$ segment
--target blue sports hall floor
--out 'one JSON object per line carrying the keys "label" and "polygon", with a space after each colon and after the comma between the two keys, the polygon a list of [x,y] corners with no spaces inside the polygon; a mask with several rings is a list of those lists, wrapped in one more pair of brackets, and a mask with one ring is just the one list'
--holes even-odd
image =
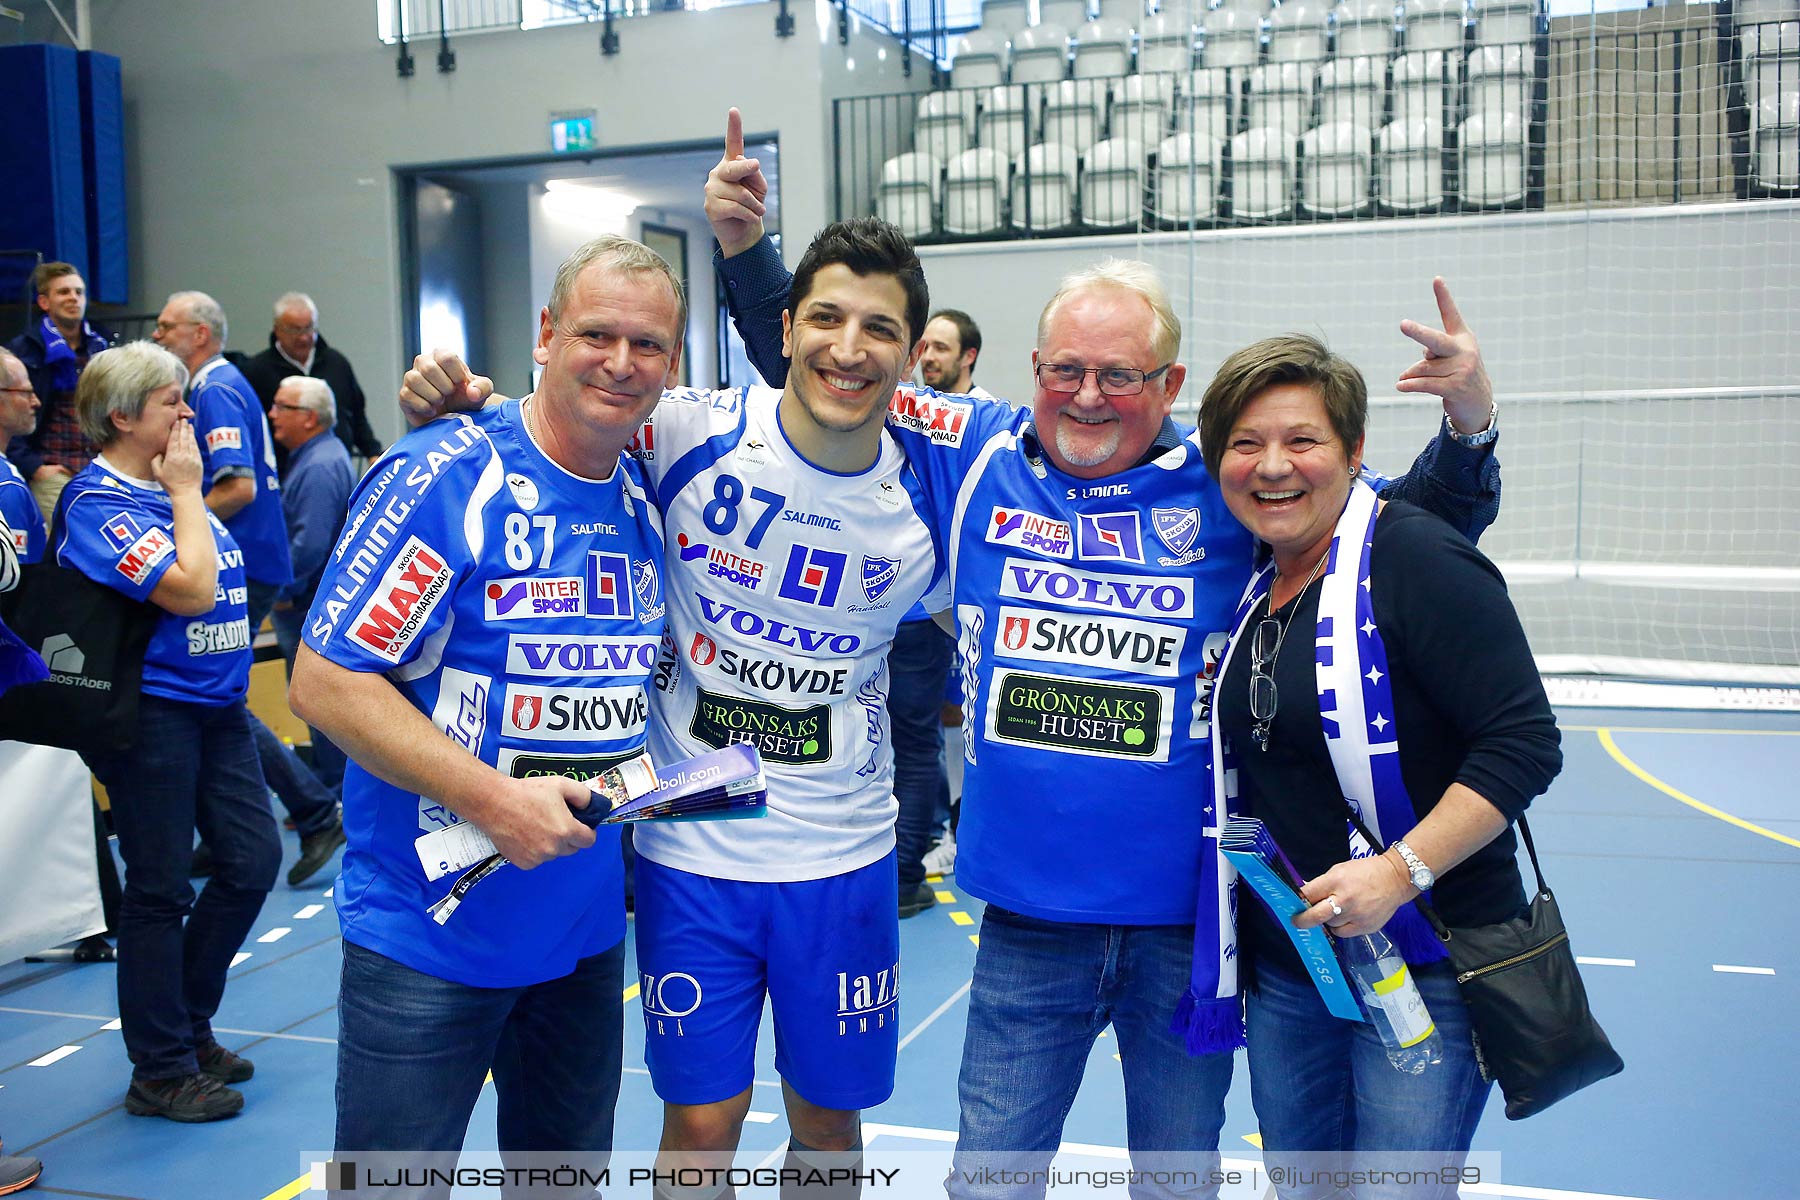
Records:
{"label": "blue sports hall floor", "polygon": [[[1625,1072],[1526,1122],[1508,1123],[1495,1096],[1475,1148],[1500,1153],[1501,1182],[1466,1188],[1464,1194],[1562,1200],[1733,1200],[1800,1195],[1800,940],[1793,932],[1800,873],[1800,718],[1787,715],[1562,710],[1566,769],[1531,812],[1547,874],[1562,903],[1595,1009],[1627,1063]],[[33,1195],[170,1200],[284,1200],[309,1193],[304,1154],[330,1148],[339,943],[327,876],[315,886],[272,893],[236,967],[217,1023],[222,1041],[257,1064],[241,1117],[195,1127],[128,1116],[120,1105],[129,1070],[119,1034],[113,967],[18,963],[0,965],[0,1131],[8,1151],[42,1157],[47,1168]],[[902,1035],[896,1096],[864,1117],[868,1146],[937,1154],[946,1161],[956,1125],[955,1084],[980,907],[950,876],[937,883],[941,904],[902,925]],[[1064,1161],[1125,1164],[1121,1077],[1110,1037],[1101,1037],[1065,1131]],[[650,1151],[657,1141],[661,1109],[643,1069],[636,986],[626,990],[626,1054],[617,1139],[621,1150]],[[776,1160],[787,1136],[765,1017],[757,1085],[739,1159],[746,1166]],[[1254,1163],[1260,1155],[1241,1057],[1223,1136],[1227,1159]],[[469,1150],[493,1148],[493,1096],[488,1088],[470,1126]]]}

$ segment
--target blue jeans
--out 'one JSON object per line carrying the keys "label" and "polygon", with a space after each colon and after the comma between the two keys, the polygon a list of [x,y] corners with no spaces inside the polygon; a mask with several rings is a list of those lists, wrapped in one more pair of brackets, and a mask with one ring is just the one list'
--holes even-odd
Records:
{"label": "blue jeans", "polygon": [[[127,752],[90,757],[87,763],[107,789],[126,873],[118,924],[118,989],[123,1038],[137,1079],[169,1079],[196,1072],[195,1047],[212,1038],[210,1020],[219,1006],[231,961],[253,925],[279,868],[282,849],[258,763],[243,702],[208,707],[145,694],[140,699],[138,744]],[[188,872],[196,827],[214,853],[214,872],[196,899]]]}
{"label": "blue jeans", "polygon": [[[443,980],[346,941],[340,988],[336,1139],[337,1157],[355,1159],[358,1151],[407,1153],[412,1166],[454,1164],[487,1072],[493,1073],[498,1102],[498,1148],[510,1166],[518,1162],[508,1154],[552,1153],[597,1170],[611,1151],[622,1061],[623,943],[580,961],[569,975],[527,987],[484,988]],[[383,1190],[384,1197],[445,1197],[449,1189]]]}
{"label": "blue jeans", "polygon": [[[1491,1089],[1477,1069],[1467,1012],[1448,964],[1441,963],[1410,969],[1442,1040],[1443,1060],[1416,1076],[1401,1073],[1389,1063],[1377,1032],[1369,1023],[1340,1020],[1328,1013],[1313,983],[1263,965],[1247,997],[1248,1058],[1252,1093],[1268,1163],[1304,1167],[1365,1165],[1398,1170],[1438,1169],[1463,1162]],[[1281,1200],[1316,1200],[1352,1196],[1360,1200],[1455,1198],[1457,1188],[1363,1186],[1347,1192],[1326,1181],[1277,1186]],[[1290,1161],[1282,1156],[1292,1152],[1325,1152]]]}
{"label": "blue jeans", "polygon": [[899,896],[906,899],[924,879],[923,860],[938,813],[949,811],[948,781],[942,758],[943,745],[942,708],[955,642],[930,619],[900,624],[888,657],[890,688],[887,704],[894,750],[894,789],[899,809],[896,826]]}
{"label": "blue jeans", "polygon": [[[309,725],[312,750],[312,772],[333,794],[341,798],[343,778],[347,760],[345,753],[320,730]],[[293,608],[271,611],[270,618],[285,665],[287,676],[290,680],[297,651],[301,641],[308,606],[297,604]]]}
{"label": "blue jeans", "polygon": [[989,905],[982,921],[959,1084],[960,1118],[955,1163],[946,1187],[952,1197],[1040,1197],[1044,1184],[998,1184],[982,1177],[982,1168],[1042,1169],[1054,1154],[1096,1036],[1110,1023],[1115,1031],[1124,1075],[1128,1148],[1139,1170],[1199,1172],[1200,1180],[1189,1186],[1132,1185],[1132,1197],[1216,1196],[1218,1186],[1205,1178],[1214,1165],[1232,1071],[1232,1054],[1190,1056],[1183,1041],[1167,1028],[1190,978],[1193,944],[1192,926],[1115,926],[1042,921]]}
{"label": "blue jeans", "polygon": [[[305,763],[258,718],[251,713],[252,731],[265,780],[294,821],[297,832],[304,838],[325,829],[336,818],[338,798]],[[253,638],[279,593],[279,586],[250,579],[248,583],[248,618]]]}

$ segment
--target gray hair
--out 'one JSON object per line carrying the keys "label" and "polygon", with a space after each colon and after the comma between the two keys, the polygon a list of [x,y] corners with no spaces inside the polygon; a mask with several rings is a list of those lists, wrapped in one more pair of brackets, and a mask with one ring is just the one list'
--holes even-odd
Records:
{"label": "gray hair", "polygon": [[328,430],[333,429],[336,423],[336,404],[333,390],[325,380],[309,376],[295,375],[283,379],[277,389],[277,397],[284,391],[293,391],[297,403],[317,415],[323,427]]}
{"label": "gray hair", "polygon": [[94,445],[104,448],[121,435],[111,419],[115,415],[135,419],[141,416],[150,394],[173,383],[185,391],[189,380],[189,371],[175,355],[150,341],[136,341],[108,349],[94,356],[80,375],[76,395],[77,414],[82,432]]}
{"label": "gray hair", "polygon": [[1057,307],[1074,293],[1100,287],[1109,287],[1139,295],[1149,306],[1157,319],[1151,345],[1159,361],[1173,361],[1180,352],[1181,327],[1159,275],[1149,264],[1136,260],[1108,258],[1096,264],[1065,276],[1042,312],[1038,323],[1037,338],[1040,347],[1046,338],[1050,320]]}
{"label": "gray hair", "polygon": [[22,361],[13,352],[0,345],[0,378],[10,377],[14,369],[29,382],[29,374]]}
{"label": "gray hair", "polygon": [[598,262],[603,269],[631,274],[658,273],[667,281],[676,300],[677,314],[676,341],[681,342],[687,326],[687,299],[684,287],[667,261],[643,243],[613,234],[604,234],[584,244],[562,263],[555,275],[548,303],[548,311],[553,324],[558,321],[581,273]]}
{"label": "gray hair", "polygon": [[303,307],[308,310],[314,323],[317,324],[319,313],[316,304],[307,294],[291,290],[279,297],[273,304],[273,318],[278,321],[289,310]]}
{"label": "gray hair", "polygon": [[218,350],[223,351],[228,339],[228,327],[225,312],[216,300],[206,293],[198,291],[182,291],[170,295],[169,302],[182,304],[191,315],[189,319],[207,325],[211,330]]}

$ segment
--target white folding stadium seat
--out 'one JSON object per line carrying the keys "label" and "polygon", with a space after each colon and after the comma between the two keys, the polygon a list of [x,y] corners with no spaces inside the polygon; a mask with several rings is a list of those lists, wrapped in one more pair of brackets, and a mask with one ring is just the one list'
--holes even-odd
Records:
{"label": "white folding stadium seat", "polygon": [[1393,120],[1397,123],[1426,120],[1442,123],[1453,100],[1458,81],[1456,59],[1442,51],[1411,52],[1398,56],[1393,62]]}
{"label": "white folding stadium seat", "polygon": [[1042,140],[1047,143],[1061,144],[1071,148],[1078,154],[1084,153],[1099,137],[1100,116],[1106,97],[1104,81],[1096,80],[1064,80],[1049,86],[1045,100],[1042,127]]}
{"label": "white folding stadium seat", "polygon": [[1395,7],[1391,0],[1343,0],[1334,11],[1336,30],[1336,55],[1338,59],[1371,57],[1385,59],[1393,48],[1396,32]]}
{"label": "white folding stadium seat", "polygon": [[1285,62],[1268,64],[1250,69],[1247,97],[1247,128],[1282,129],[1294,138],[1311,126],[1314,75],[1312,64]]}
{"label": "white folding stadium seat", "polygon": [[1539,0],[1474,0],[1475,39],[1477,46],[1516,45],[1532,43],[1538,31],[1539,15]]}
{"label": "white folding stadium seat", "polygon": [[1257,62],[1261,55],[1262,17],[1260,13],[1241,7],[1222,7],[1205,14],[1202,20],[1203,47],[1201,53],[1201,64],[1210,67],[1227,67],[1248,66]]}
{"label": "white folding stadium seat", "polygon": [[1263,220],[1288,215],[1293,209],[1293,188],[1296,170],[1297,135],[1283,130],[1257,127],[1249,129],[1231,138],[1233,216],[1240,219]]}
{"label": "white folding stadium seat", "polygon": [[1054,143],[1042,143],[1031,147],[1015,161],[1011,197],[1011,213],[1014,226],[1031,231],[1042,231],[1066,228],[1073,223],[1075,190],[1079,156],[1072,148]]}
{"label": "white folding stadium seat", "polygon": [[1213,221],[1216,217],[1220,163],[1220,143],[1210,136],[1182,132],[1165,139],[1158,146],[1152,206],[1153,215],[1161,222],[1179,225]]}
{"label": "white folding stadium seat", "polygon": [[1146,5],[1143,0],[1099,0],[1096,19],[1122,22],[1134,28],[1139,28],[1145,20]]}
{"label": "white folding stadium seat", "polygon": [[1372,138],[1368,128],[1347,122],[1337,122],[1320,126],[1303,135],[1301,145],[1301,206],[1312,214],[1339,216],[1368,212],[1373,206],[1371,183],[1372,159]]}
{"label": "white folding stadium seat", "polygon": [[1407,213],[1438,210],[1444,205],[1443,165],[1444,145],[1441,125],[1435,120],[1419,119],[1405,122],[1397,121],[1383,128],[1377,136],[1376,183],[1379,202],[1389,211]]}
{"label": "white folding stadium seat", "polygon": [[1089,149],[1080,181],[1081,215],[1085,225],[1112,228],[1136,227],[1140,222],[1143,214],[1144,177],[1146,159],[1143,144],[1127,138],[1114,138],[1096,143]]}
{"label": "white folding stadium seat", "polygon": [[1008,38],[1030,24],[1030,11],[1029,0],[983,0],[980,12],[980,28]]}
{"label": "white folding stadium seat", "polygon": [[951,68],[951,83],[954,88],[974,88],[994,86],[1006,82],[1008,42],[1004,35],[977,28],[957,40]]}
{"label": "white folding stadium seat", "polygon": [[984,94],[983,103],[977,119],[977,145],[997,151],[1008,161],[1020,154],[1036,139],[1038,121],[1037,117],[1038,89],[1017,84],[992,87]]}
{"label": "white folding stadium seat", "polygon": [[1038,0],[1038,26],[1055,26],[1065,30],[1078,28],[1090,19],[1089,0]]}
{"label": "white folding stadium seat", "polygon": [[1800,189],[1800,86],[1774,95],[1764,96],[1752,117],[1751,132],[1752,150],[1751,169],[1753,178],[1760,187],[1779,189]]}
{"label": "white folding stadium seat", "polygon": [[1462,125],[1459,140],[1461,159],[1461,194],[1465,206],[1504,207],[1521,203],[1525,198],[1527,145],[1525,124],[1512,112],[1474,114]]}
{"label": "white folding stadium seat", "polygon": [[1013,38],[1011,53],[1010,81],[1014,83],[1048,82],[1062,80],[1067,76],[1068,32],[1062,25],[1041,24],[1022,31]]}
{"label": "white folding stadium seat", "polygon": [[879,201],[879,215],[910,237],[929,235],[936,230],[935,210],[939,197],[941,162],[929,153],[912,152],[887,160],[883,167]]}
{"label": "white folding stadium seat", "polygon": [[1800,21],[1789,20],[1746,26],[1740,22],[1740,52],[1746,104],[1754,122],[1763,102],[1800,89]]}
{"label": "white folding stadium seat", "polygon": [[1196,68],[1182,81],[1177,95],[1174,127],[1176,132],[1202,134],[1222,142],[1227,138],[1236,124],[1237,72],[1223,68]]}
{"label": "white folding stadium seat", "polygon": [[966,151],[947,165],[943,197],[943,228],[946,233],[958,235],[980,235],[998,232],[1005,228],[1003,207],[1008,174],[1007,160],[995,149],[984,147]]}
{"label": "white folding stadium seat", "polygon": [[1409,52],[1437,50],[1460,50],[1463,44],[1466,15],[1463,0],[1405,0],[1403,11],[1405,48]]}
{"label": "white folding stadium seat", "polygon": [[1183,74],[1194,66],[1195,29],[1188,15],[1163,12],[1147,18],[1139,27],[1138,70],[1145,75]]}
{"label": "white folding stadium seat", "polygon": [[1516,114],[1522,122],[1529,123],[1530,116],[1535,55],[1533,47],[1517,45],[1487,45],[1472,51],[1467,62],[1469,115],[1486,115],[1496,121],[1506,114]]}
{"label": "white folding stadium seat", "polygon": [[1269,61],[1316,63],[1325,57],[1327,26],[1327,11],[1319,0],[1288,0],[1269,15]]}
{"label": "white folding stadium seat", "polygon": [[916,149],[931,154],[941,162],[947,162],[968,147],[971,137],[973,121],[972,101],[974,92],[935,91],[920,95],[917,105],[914,129],[914,144]]}
{"label": "white folding stadium seat", "polygon": [[1133,30],[1129,23],[1102,19],[1087,23],[1078,30],[1074,39],[1073,77],[1078,78],[1107,78],[1127,75],[1131,71]]}
{"label": "white folding stadium seat", "polygon": [[[1109,113],[1108,130],[1112,138],[1127,137],[1147,147],[1157,146],[1167,131],[1171,109],[1167,100],[1156,85],[1157,76],[1129,75],[1122,80],[1114,94]],[[1164,80],[1173,76],[1162,76]]]}
{"label": "white folding stadium seat", "polygon": [[1320,123],[1350,122],[1371,130],[1381,126],[1386,72],[1384,61],[1367,57],[1351,58],[1339,57],[1325,64],[1320,70],[1318,81]]}

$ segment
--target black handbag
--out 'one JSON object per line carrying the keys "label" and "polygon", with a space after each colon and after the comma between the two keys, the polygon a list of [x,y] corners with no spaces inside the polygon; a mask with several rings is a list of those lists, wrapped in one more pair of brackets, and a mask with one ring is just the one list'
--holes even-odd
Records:
{"label": "black handbag", "polygon": [[1509,1121],[1530,1117],[1591,1084],[1622,1072],[1624,1064],[1590,1010],[1586,993],[1557,901],[1545,882],[1527,822],[1521,817],[1517,824],[1532,864],[1537,886],[1526,915],[1490,925],[1461,928],[1448,927],[1422,897],[1414,902],[1446,945],[1462,998],[1469,1011],[1478,1062],[1484,1077],[1499,1084]]}
{"label": "black handbag", "polygon": [[[1545,882],[1527,821],[1522,817],[1516,823],[1529,855],[1537,886],[1526,915],[1490,925],[1456,928],[1447,926],[1422,895],[1413,902],[1446,946],[1459,990],[1469,1014],[1478,1066],[1483,1076],[1500,1087],[1508,1120],[1522,1120],[1598,1081],[1619,1073],[1625,1066],[1592,1013],[1556,898]],[[1378,852],[1386,850],[1353,810],[1349,811],[1359,830]]]}
{"label": "black handbag", "polygon": [[23,566],[19,587],[0,597],[0,619],[47,663],[51,676],[44,681],[12,687],[0,696],[0,738],[69,749],[87,754],[116,752],[132,748],[138,738],[138,712],[144,657],[161,611],[151,604],[138,602],[75,571],[47,561]]}

